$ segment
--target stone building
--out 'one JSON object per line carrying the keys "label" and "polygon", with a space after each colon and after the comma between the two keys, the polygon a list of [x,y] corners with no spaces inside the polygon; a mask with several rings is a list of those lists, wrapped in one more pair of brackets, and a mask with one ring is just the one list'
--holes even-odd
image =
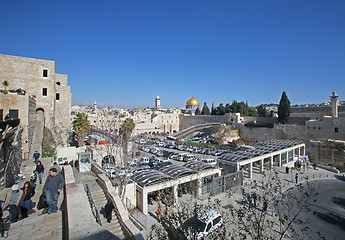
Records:
{"label": "stone building", "polygon": [[[2,90],[0,106],[0,111],[4,118],[8,113],[13,118],[20,118],[22,126],[28,126],[30,121],[34,122],[35,116],[38,112],[44,115],[44,125],[51,130],[56,137],[59,137],[60,142],[64,145],[67,138],[67,134],[71,127],[71,93],[70,88],[67,84],[67,75],[55,73],[55,62],[50,60],[46,60],[23,57],[0,54],[0,76],[1,82],[7,81],[7,91],[4,91],[6,86],[2,86]],[[16,96],[10,96],[11,92],[16,94]]]}

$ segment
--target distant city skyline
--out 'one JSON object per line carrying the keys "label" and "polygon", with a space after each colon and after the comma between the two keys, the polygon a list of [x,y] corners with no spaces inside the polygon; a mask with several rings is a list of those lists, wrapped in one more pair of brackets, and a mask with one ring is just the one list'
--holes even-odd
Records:
{"label": "distant city skyline", "polygon": [[91,105],[96,101],[99,106],[113,106],[121,108],[137,108],[153,107],[155,96],[160,95],[162,108],[183,108],[190,97],[198,98],[201,107],[205,101],[209,106],[230,103],[234,100],[248,102],[249,106],[274,103],[278,104],[284,90],[292,104],[315,104],[329,101],[329,97],[333,91],[337,92],[340,101],[345,100],[345,0],[325,1],[301,1],[297,0],[285,1],[266,0],[258,1],[251,0],[245,1],[141,1],[15,1],[0,1],[0,53],[11,55],[51,60],[56,61],[56,72],[68,74],[68,82],[71,87],[73,105]]}

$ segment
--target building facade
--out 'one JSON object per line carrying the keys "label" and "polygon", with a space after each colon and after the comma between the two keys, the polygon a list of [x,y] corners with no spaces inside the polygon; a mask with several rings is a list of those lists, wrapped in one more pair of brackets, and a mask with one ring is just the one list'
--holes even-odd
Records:
{"label": "building facade", "polygon": [[[15,56],[0,54],[0,78],[2,82],[6,81],[6,88],[3,83],[1,92],[3,96],[0,106],[2,110],[2,116],[4,117],[8,114],[12,113],[13,117],[18,117],[21,121],[22,126],[28,125],[29,119],[33,118],[32,108],[33,104],[31,98],[35,99],[35,112],[44,112],[44,125],[52,131],[56,131],[61,135],[61,139],[67,139],[66,136],[71,127],[71,93],[70,88],[67,84],[67,75],[56,73],[54,61]],[[17,92],[16,101],[9,101],[9,96],[4,96],[11,93]],[[20,98],[27,98],[26,104],[18,104],[24,100]]]}

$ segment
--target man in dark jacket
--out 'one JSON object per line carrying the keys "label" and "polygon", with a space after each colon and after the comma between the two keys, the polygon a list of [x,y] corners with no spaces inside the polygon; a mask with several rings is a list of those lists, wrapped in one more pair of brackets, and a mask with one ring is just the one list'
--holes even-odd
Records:
{"label": "man in dark jacket", "polygon": [[63,176],[59,173],[58,173],[56,168],[51,168],[48,176],[46,180],[45,184],[43,188],[43,192],[45,192],[46,200],[49,206],[48,209],[48,214],[57,212],[57,203],[59,194],[64,186],[64,180]]}
{"label": "man in dark jacket", "polygon": [[38,159],[39,159],[40,155],[36,150],[34,154],[33,153],[34,162],[37,163]]}

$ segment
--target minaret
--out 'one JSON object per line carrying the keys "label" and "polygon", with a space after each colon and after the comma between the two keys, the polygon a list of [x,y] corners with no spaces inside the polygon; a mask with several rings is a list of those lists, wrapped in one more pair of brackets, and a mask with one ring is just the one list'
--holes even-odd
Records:
{"label": "minaret", "polygon": [[336,91],[333,91],[332,96],[330,96],[331,104],[332,113],[332,117],[338,117],[338,109],[339,97],[337,95]]}
{"label": "minaret", "polygon": [[94,106],[94,110],[97,110],[97,104],[95,100]]}
{"label": "minaret", "polygon": [[160,99],[158,93],[155,100],[155,107],[156,109],[160,109],[161,108],[160,103]]}

